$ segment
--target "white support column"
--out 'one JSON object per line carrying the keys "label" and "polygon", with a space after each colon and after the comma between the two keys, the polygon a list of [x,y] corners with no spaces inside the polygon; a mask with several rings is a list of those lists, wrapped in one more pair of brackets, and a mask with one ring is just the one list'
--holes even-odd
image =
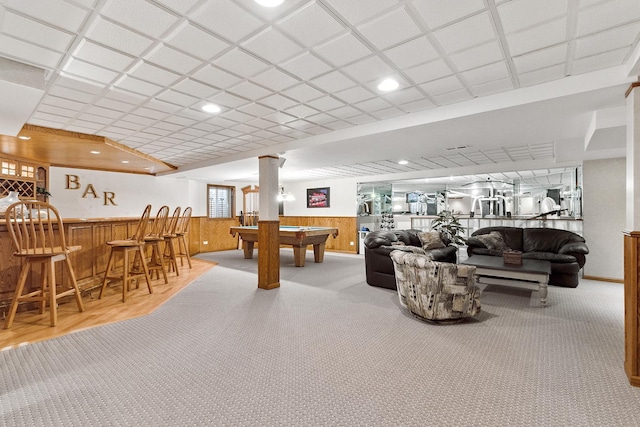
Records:
{"label": "white support column", "polygon": [[260,220],[279,220],[279,214],[277,197],[278,193],[279,166],[280,161],[278,156],[261,156],[259,159],[259,210]]}
{"label": "white support column", "polygon": [[627,376],[631,385],[640,387],[640,278],[640,137],[640,82],[632,84],[626,94],[627,110],[626,178],[626,230],[624,234],[624,263],[625,311],[625,360],[624,365]]}

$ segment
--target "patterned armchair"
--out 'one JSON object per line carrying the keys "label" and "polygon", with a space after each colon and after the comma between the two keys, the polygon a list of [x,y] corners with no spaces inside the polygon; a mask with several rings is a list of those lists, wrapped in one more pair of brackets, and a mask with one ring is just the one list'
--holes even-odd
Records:
{"label": "patterned armchair", "polygon": [[463,318],[473,316],[480,312],[480,291],[476,284],[475,266],[462,265],[433,261],[425,255],[401,251],[393,251],[390,255],[394,265],[398,296],[401,304],[413,314],[425,320],[463,320]]}

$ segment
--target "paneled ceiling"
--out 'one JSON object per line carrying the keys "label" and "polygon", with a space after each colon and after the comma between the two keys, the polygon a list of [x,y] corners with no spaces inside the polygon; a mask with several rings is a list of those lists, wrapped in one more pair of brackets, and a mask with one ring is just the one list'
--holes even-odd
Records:
{"label": "paneled ceiling", "polygon": [[[0,2],[0,57],[45,70],[42,95],[25,121],[31,125],[101,136],[178,168],[170,174],[209,181],[256,181],[258,155],[277,154],[288,159],[282,171],[283,180],[355,177],[374,179],[394,174],[406,177],[488,172],[579,163],[582,159],[625,154],[619,131],[590,153],[589,142],[600,130],[593,120],[596,113],[619,112],[603,131],[623,127],[624,91],[637,79],[640,30],[640,0],[287,0],[276,8],[265,8],[250,0],[4,0]],[[380,92],[378,83],[391,76],[401,84],[395,92]],[[222,110],[215,116],[200,110],[205,103],[216,103]],[[398,165],[400,159],[409,159],[408,165]]]}

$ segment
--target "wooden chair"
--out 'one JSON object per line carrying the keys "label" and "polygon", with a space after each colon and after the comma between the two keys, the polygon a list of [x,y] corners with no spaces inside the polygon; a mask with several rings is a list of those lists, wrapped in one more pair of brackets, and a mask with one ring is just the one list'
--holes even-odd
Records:
{"label": "wooden chair", "polygon": [[[160,245],[164,241],[165,227],[167,222],[169,211],[169,206],[162,206],[154,218],[148,232],[144,235],[145,249],[145,253],[147,248],[151,247],[151,255],[147,263],[151,279],[153,277],[155,271],[156,278],[160,278],[160,273],[161,271],[165,284],[168,284],[167,271],[164,262],[163,252]],[[136,256],[135,266],[139,265],[138,255]]]}
{"label": "wooden chair", "polygon": [[[131,238],[122,240],[115,240],[107,242],[111,249],[99,298],[101,299],[110,279],[115,280],[121,280],[123,288],[122,293],[122,301],[126,302],[128,289],[131,281],[144,277],[150,294],[153,293],[149,272],[144,251],[146,230],[150,221],[151,205],[147,205],[139,221],[135,232]],[[123,269],[119,275],[115,270],[115,254],[122,253],[123,263]],[[136,257],[137,253],[142,267],[142,272],[131,269],[131,263]],[[134,257],[130,257],[130,252],[134,252]]]}
{"label": "wooden chair", "polygon": [[180,262],[182,267],[184,265],[183,258],[186,257],[188,264],[189,268],[192,268],[188,245],[187,246],[186,236],[189,227],[192,211],[192,207],[188,207],[184,209],[183,213],[178,222],[176,229],[176,233],[178,245],[177,250],[176,256],[180,258]]}
{"label": "wooden chair", "polygon": [[177,239],[176,230],[180,219],[181,207],[177,207],[170,218],[166,223],[164,235],[165,246],[163,255],[168,264],[168,272],[175,271],[176,275],[179,276],[179,270],[177,264],[177,258],[175,242]]}
{"label": "wooden chair", "polygon": [[[6,224],[15,249],[14,256],[21,257],[23,261],[18,281],[4,328],[8,329],[13,323],[18,306],[20,302],[33,301],[39,302],[39,309],[42,314],[48,302],[50,310],[50,326],[57,326],[57,300],[67,296],[73,295],[80,312],[84,311],[82,300],[74,272],[69,259],[70,253],[80,250],[82,246],[67,246],[65,238],[65,232],[63,223],[56,208],[45,202],[30,201],[14,203],[8,207],[5,214]],[[71,288],[61,292],[57,292],[55,263],[61,261],[65,263]],[[23,295],[25,284],[33,265],[41,265],[40,276],[40,289],[28,293]]]}

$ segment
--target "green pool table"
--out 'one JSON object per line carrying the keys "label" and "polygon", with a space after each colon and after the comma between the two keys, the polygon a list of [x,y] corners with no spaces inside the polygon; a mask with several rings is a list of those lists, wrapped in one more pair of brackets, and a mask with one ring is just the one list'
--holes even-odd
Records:
{"label": "green pool table", "polygon": [[[338,236],[338,229],[329,227],[279,226],[279,243],[282,245],[292,245],[294,252],[295,267],[304,267],[305,263],[306,251],[308,245],[313,245],[314,255],[314,261],[317,263],[323,263],[325,244],[330,234],[335,238]],[[230,228],[230,234],[235,237],[237,233],[242,240],[245,259],[251,259],[253,256],[254,243],[258,241],[258,226],[238,226]]]}

